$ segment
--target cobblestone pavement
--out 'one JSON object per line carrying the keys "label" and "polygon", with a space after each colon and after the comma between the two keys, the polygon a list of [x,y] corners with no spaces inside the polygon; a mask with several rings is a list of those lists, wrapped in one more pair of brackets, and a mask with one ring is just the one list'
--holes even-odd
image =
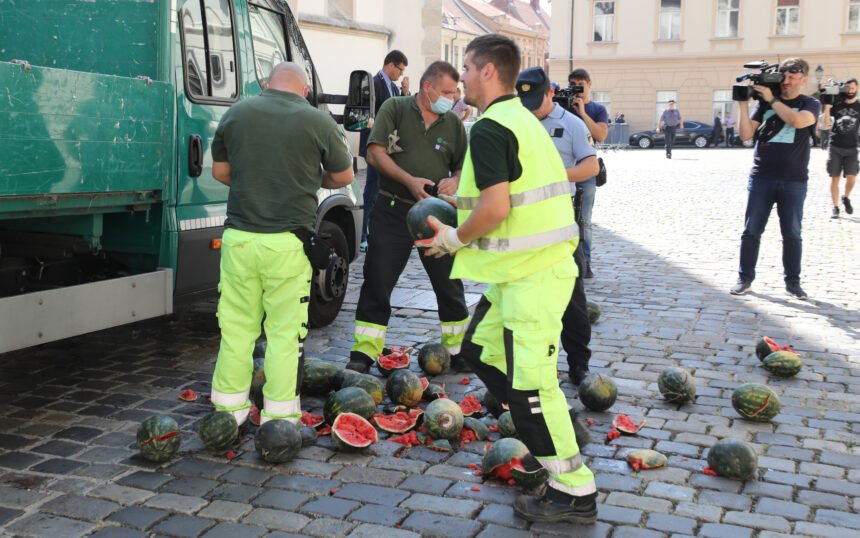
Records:
{"label": "cobblestone pavement", "polygon": [[[326,437],[287,465],[273,467],[258,460],[248,435],[232,461],[206,454],[192,431],[209,406],[178,401],[178,391],[189,386],[206,394],[218,343],[213,301],[198,303],[169,319],[116,329],[0,357],[0,534],[32,536],[297,536],[451,536],[728,537],[803,535],[846,538],[860,535],[860,306],[857,293],[859,217],[831,220],[823,151],[815,150],[804,227],[805,249],[803,282],[811,298],[807,303],[788,299],[783,292],[777,222],[772,220],[764,238],[754,294],[738,298],[726,292],[735,279],[750,150],[679,150],[670,162],[658,151],[626,151],[606,155],[610,183],[597,191],[594,278],[586,283],[590,298],[602,304],[604,315],[594,332],[592,368],[612,375],[619,385],[620,399],[610,411],[648,419],[641,435],[603,444],[612,414],[589,413],[596,442],[583,448],[601,489],[599,522],[592,527],[540,524],[530,525],[512,515],[514,488],[481,482],[467,467],[480,461],[481,442],[451,454],[381,442],[365,454],[340,454]],[[388,343],[414,345],[438,338],[434,311],[425,310],[428,285],[415,258],[400,283]],[[147,464],[136,455],[133,436],[140,421],[154,413],[169,413],[186,429],[180,458],[161,466]],[[742,483],[702,474],[708,447],[724,436],[748,439],[760,453],[758,480]],[[354,305],[361,263],[353,264],[350,302],[332,326],[311,332],[308,354],[343,365],[350,347]],[[734,386],[747,381],[767,382],[781,396],[783,410],[770,424],[743,422],[729,404]],[[763,333],[790,344],[805,357],[802,373],[786,381],[768,377],[753,354],[754,341]],[[698,385],[698,402],[678,408],[662,402],[655,385],[658,373],[667,365],[679,365],[691,371]],[[669,455],[669,468],[634,473],[623,460],[626,451],[650,446]],[[463,376],[442,376],[455,400],[479,386],[457,384]],[[563,375],[563,388],[572,398],[574,393]]]}

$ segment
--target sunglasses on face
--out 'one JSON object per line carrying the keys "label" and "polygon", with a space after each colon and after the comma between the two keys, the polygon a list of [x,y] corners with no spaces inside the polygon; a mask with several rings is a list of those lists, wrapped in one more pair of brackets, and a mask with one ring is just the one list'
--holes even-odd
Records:
{"label": "sunglasses on face", "polygon": [[804,73],[804,71],[802,67],[795,65],[791,66],[789,66],[784,68],[780,68],[779,72],[784,73],[791,73],[795,74],[800,73]]}

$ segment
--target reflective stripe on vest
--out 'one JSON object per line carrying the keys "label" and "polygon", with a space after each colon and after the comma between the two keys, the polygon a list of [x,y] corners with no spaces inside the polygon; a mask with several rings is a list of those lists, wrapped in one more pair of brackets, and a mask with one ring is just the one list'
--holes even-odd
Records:
{"label": "reflective stripe on vest", "polygon": [[380,339],[384,339],[386,335],[386,330],[359,324],[360,323],[356,323],[354,329],[354,335],[366,336],[371,338]]}
{"label": "reflective stripe on vest", "polygon": [[[519,207],[542,201],[557,196],[570,197],[570,186],[569,182],[557,182],[546,185],[511,195],[510,198],[510,204],[511,208]],[[474,210],[481,197],[457,197],[457,208],[464,210]]]}
{"label": "reflective stripe on vest", "polygon": [[537,458],[541,465],[551,473],[556,474],[562,474],[576,471],[581,468],[583,464],[581,454],[577,454],[576,456],[563,460],[552,460],[545,458]]}
{"label": "reflective stripe on vest", "polygon": [[575,223],[564,228],[556,229],[530,235],[513,238],[502,238],[482,237],[469,244],[468,248],[486,251],[507,252],[543,247],[569,240],[574,239],[578,237],[578,227]]}

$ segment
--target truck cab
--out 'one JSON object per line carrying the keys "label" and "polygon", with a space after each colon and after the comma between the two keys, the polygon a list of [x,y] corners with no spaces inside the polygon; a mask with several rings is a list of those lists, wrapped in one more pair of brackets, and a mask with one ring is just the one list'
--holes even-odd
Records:
{"label": "truck cab", "polygon": [[[109,0],[102,2],[75,0],[61,3],[32,2],[4,4],[0,16],[0,86],[6,97],[0,101],[0,278],[0,353],[172,312],[174,300],[188,300],[215,289],[219,280],[220,239],[225,219],[228,188],[213,180],[210,145],[221,116],[236,101],[260,93],[274,64],[293,61],[306,71],[311,89],[309,103],[324,109],[330,104],[346,104],[345,116],[368,119],[373,98],[369,72],[350,73],[350,96],[324,94],[311,57],[289,5],[280,0]],[[357,256],[362,218],[361,197],[357,185],[335,190],[320,190],[316,229],[331,236],[332,249],[327,269],[315,271],[308,314],[312,326],[331,324],[341,307],[348,282],[348,265]]]}

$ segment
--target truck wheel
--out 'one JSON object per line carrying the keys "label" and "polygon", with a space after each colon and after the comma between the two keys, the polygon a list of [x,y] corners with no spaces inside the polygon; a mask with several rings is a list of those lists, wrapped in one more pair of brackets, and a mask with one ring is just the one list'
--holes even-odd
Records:
{"label": "truck wheel", "polygon": [[308,314],[309,323],[311,327],[323,327],[332,323],[337,316],[342,306],[346,294],[349,275],[349,249],[344,233],[336,224],[328,221],[321,221],[319,233],[331,235],[330,242],[332,246],[328,265],[326,269],[315,270],[313,275]]}

